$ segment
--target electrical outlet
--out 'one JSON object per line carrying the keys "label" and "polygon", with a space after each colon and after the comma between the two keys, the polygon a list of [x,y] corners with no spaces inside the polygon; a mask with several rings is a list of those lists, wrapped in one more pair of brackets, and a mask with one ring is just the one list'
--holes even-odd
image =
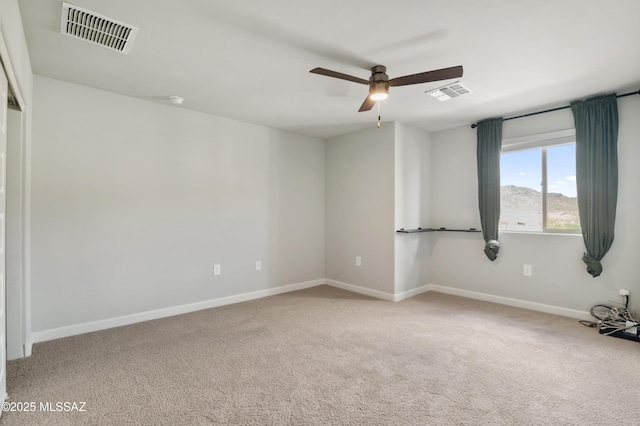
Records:
{"label": "electrical outlet", "polygon": [[524,265],[523,266],[523,275],[526,276],[532,276],[532,265],[528,265],[526,264]]}
{"label": "electrical outlet", "polygon": [[261,269],[261,261],[256,261],[256,265],[255,266],[257,271],[260,271]]}
{"label": "electrical outlet", "polygon": [[361,266],[362,264],[362,258],[360,256],[356,256],[355,261],[356,266]]}
{"label": "electrical outlet", "polygon": [[214,275],[214,276],[218,276],[221,275],[221,265],[219,264],[215,264],[213,269]]}
{"label": "electrical outlet", "polygon": [[630,291],[626,289],[623,289],[623,288],[619,290],[620,297],[621,296],[630,296]]}

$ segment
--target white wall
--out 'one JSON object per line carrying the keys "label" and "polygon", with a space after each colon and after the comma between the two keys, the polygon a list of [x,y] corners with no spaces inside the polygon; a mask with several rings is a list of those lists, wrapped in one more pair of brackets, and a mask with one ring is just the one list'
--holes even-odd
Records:
{"label": "white wall", "polygon": [[[610,300],[622,302],[617,290],[622,287],[632,290],[632,307],[640,308],[640,285],[638,279],[637,259],[640,253],[640,232],[636,224],[640,205],[637,188],[640,172],[637,162],[640,157],[638,138],[640,131],[640,97],[632,96],[618,99],[620,118],[619,141],[619,194],[616,225],[616,237],[612,248],[603,260],[604,273],[594,280],[587,272],[581,258],[585,248],[580,235],[536,235],[504,232],[500,233],[501,249],[498,259],[491,263],[483,253],[483,240],[479,234],[437,234],[430,265],[431,283],[466,291],[470,291],[584,312],[596,303]],[[434,223],[449,227],[480,227],[477,199],[476,132],[466,126],[432,135],[432,218]],[[508,138],[573,128],[573,118],[569,109],[539,116],[504,122],[503,137]],[[533,266],[533,277],[522,276],[522,267],[525,263]]]}
{"label": "white wall", "polygon": [[[32,199],[33,264],[32,275],[33,331],[37,332],[262,290],[324,278],[324,141],[163,105],[36,76],[34,102]],[[212,268],[217,263],[222,265],[222,275],[214,278]],[[262,271],[255,271],[255,261],[262,260]]]}
{"label": "white wall", "polygon": [[[326,144],[326,279],[390,295],[394,294],[394,202],[394,149],[395,123],[384,123],[379,130],[373,122],[370,128],[330,139]],[[355,266],[355,256],[362,256],[362,267]]]}
{"label": "white wall", "polygon": [[[398,122],[397,121],[395,137],[395,229],[426,227],[437,226],[431,223],[431,145],[430,134]],[[395,294],[401,294],[428,284],[428,260],[431,255],[433,233],[418,233],[408,234],[396,233],[395,238]]]}

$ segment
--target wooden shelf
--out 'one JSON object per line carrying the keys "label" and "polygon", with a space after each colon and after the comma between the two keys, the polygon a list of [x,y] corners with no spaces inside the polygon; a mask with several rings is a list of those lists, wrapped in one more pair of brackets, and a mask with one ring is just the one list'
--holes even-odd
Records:
{"label": "wooden shelf", "polygon": [[408,233],[431,232],[480,232],[482,231],[475,228],[459,229],[437,228],[422,228],[408,229],[402,228],[396,231],[398,233]]}

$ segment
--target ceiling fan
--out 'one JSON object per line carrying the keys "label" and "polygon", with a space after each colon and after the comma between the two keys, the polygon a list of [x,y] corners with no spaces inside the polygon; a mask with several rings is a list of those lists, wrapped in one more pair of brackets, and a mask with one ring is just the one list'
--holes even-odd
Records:
{"label": "ceiling fan", "polygon": [[371,68],[371,76],[368,80],[342,73],[322,68],[315,68],[309,71],[312,73],[340,79],[362,84],[369,86],[369,94],[360,107],[359,112],[367,111],[371,110],[377,101],[387,99],[390,86],[403,86],[437,81],[461,77],[463,74],[463,66],[458,66],[429,71],[390,79],[386,72],[386,67],[381,65],[377,65]]}

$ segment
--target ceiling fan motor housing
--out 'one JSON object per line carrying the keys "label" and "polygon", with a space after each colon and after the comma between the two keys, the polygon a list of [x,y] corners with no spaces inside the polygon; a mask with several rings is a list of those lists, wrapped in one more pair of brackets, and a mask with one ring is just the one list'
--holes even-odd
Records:
{"label": "ceiling fan motor housing", "polygon": [[383,81],[386,82],[389,80],[389,76],[386,73],[386,67],[381,65],[378,65],[371,68],[371,70],[372,74],[369,80],[372,83]]}

